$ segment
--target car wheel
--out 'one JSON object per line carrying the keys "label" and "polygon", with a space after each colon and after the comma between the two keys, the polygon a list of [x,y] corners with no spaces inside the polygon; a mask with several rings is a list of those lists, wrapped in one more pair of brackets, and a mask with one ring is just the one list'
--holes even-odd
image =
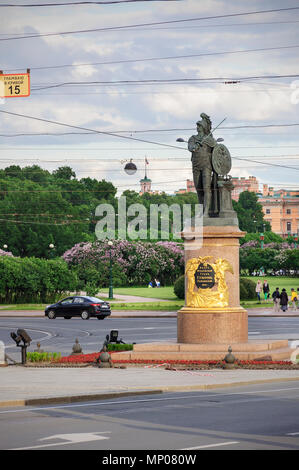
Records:
{"label": "car wheel", "polygon": [[81,317],[83,320],[88,320],[90,317],[89,313],[87,312],[89,311],[84,310],[83,312],[82,310]]}
{"label": "car wheel", "polygon": [[50,310],[47,315],[49,319],[55,319],[56,317],[55,311],[54,310]]}
{"label": "car wheel", "polygon": [[69,316],[64,316],[64,319],[71,319],[71,317]]}

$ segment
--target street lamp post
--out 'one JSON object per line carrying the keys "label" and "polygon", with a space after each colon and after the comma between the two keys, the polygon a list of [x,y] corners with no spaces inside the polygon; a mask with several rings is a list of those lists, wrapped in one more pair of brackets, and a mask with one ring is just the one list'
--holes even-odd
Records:
{"label": "street lamp post", "polygon": [[6,244],[4,244],[3,247],[4,250],[6,251],[8,247],[8,245]]}
{"label": "street lamp post", "polygon": [[260,233],[261,248],[263,249],[264,247],[264,233]]}
{"label": "street lamp post", "polygon": [[50,243],[49,246],[49,258],[51,259],[54,252],[55,245],[52,243]]}
{"label": "street lamp post", "polygon": [[109,299],[113,299],[113,283],[112,266],[112,255],[111,248],[113,244],[112,240],[108,241],[109,250],[110,256],[109,273]]}

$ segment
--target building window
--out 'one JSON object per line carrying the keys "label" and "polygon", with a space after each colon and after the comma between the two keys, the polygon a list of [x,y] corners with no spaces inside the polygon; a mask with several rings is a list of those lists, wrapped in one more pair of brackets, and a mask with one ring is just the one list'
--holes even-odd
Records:
{"label": "building window", "polygon": [[287,222],[287,232],[291,232],[291,222]]}
{"label": "building window", "polygon": [[287,209],[286,212],[287,214],[291,214],[291,209]]}
{"label": "building window", "polygon": [[270,209],[266,209],[266,214],[270,214],[271,210],[270,212]]}

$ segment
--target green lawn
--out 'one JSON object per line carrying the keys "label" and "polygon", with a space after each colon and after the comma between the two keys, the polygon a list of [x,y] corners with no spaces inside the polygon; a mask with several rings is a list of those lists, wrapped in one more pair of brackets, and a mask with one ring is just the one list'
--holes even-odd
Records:
{"label": "green lawn", "polygon": [[176,301],[156,302],[155,301],[151,302],[124,303],[124,302],[120,303],[116,303],[110,302],[111,310],[117,310],[150,311],[174,311],[178,310],[184,306],[184,300],[177,299]]}
{"label": "green lawn", "polygon": [[[154,298],[164,300],[163,302],[156,301],[142,302],[125,302],[121,300],[110,300],[112,310],[131,310],[174,311],[178,310],[184,306],[184,301],[177,298],[174,293],[172,285],[168,287],[155,288],[139,287],[128,287],[114,288],[113,291],[114,295],[118,294],[123,295],[144,297],[149,299]],[[288,295],[290,295],[292,286],[295,290],[299,285],[299,278],[289,277],[268,276],[262,277],[256,277],[252,276],[247,278],[252,280],[256,283],[259,278],[262,282],[266,278],[270,286],[271,296],[276,287],[283,288],[287,290]],[[44,310],[46,305],[42,304],[16,304],[14,305],[4,305],[0,306],[0,310]],[[257,308],[272,307],[273,305],[272,301],[259,303],[255,300],[250,301],[242,301],[241,304],[244,308]],[[100,290],[103,293],[108,293],[109,289],[108,288]]]}
{"label": "green lawn", "polygon": [[2,304],[0,307],[0,311],[3,310],[14,310],[18,311],[25,310],[44,310],[45,308],[48,304],[12,304],[8,305]]}
{"label": "green lawn", "polygon": [[[122,295],[137,296],[149,298],[156,298],[164,300],[168,300],[172,301],[174,300],[178,300],[174,293],[173,286],[167,287],[154,288],[142,287],[127,287],[113,288],[113,294],[115,295],[119,294]],[[108,288],[104,289],[101,289],[101,292],[108,294],[109,290]]]}
{"label": "green lawn", "polygon": [[266,279],[270,287],[270,291],[271,295],[275,290],[278,286],[281,292],[281,288],[285,288],[289,296],[291,293],[291,288],[294,288],[296,290],[299,286],[299,278],[297,277],[271,276],[248,276],[246,278],[251,280],[256,283],[257,283],[258,279],[262,282]]}

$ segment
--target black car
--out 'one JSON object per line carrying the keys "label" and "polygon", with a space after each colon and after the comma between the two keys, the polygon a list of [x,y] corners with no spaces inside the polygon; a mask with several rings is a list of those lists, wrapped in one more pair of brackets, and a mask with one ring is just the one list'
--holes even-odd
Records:
{"label": "black car", "polygon": [[98,298],[86,296],[71,296],[73,297],[68,297],[54,304],[47,306],[45,310],[45,315],[50,319],[54,319],[60,316],[66,319],[71,319],[69,318],[79,316],[83,319],[86,320],[91,317],[95,317],[100,320],[103,320],[107,316],[111,315],[111,311],[109,303],[102,300]]}

